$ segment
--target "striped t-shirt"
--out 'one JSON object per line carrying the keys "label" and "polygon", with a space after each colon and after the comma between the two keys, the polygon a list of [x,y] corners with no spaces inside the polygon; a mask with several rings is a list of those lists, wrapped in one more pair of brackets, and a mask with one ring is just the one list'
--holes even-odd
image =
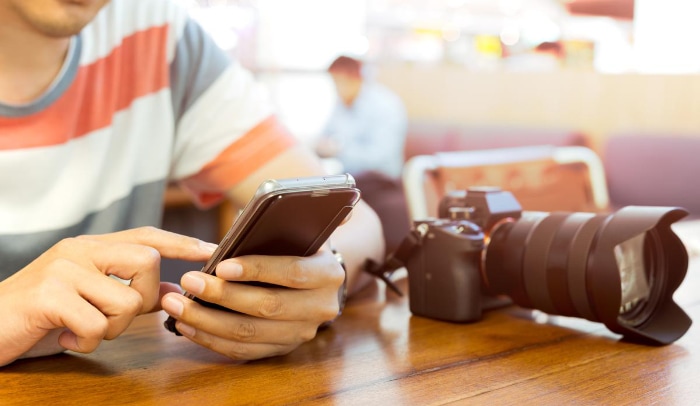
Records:
{"label": "striped t-shirt", "polygon": [[59,240],[69,236],[103,233],[147,225],[160,225],[163,193],[168,182],[177,181],[191,192],[200,205],[207,207],[223,197],[223,193],[263,164],[297,142],[274,118],[271,103],[249,73],[226,56],[176,2],[166,0],[113,0],[72,42],[62,70],[52,86],[38,99],[27,105],[0,105],[0,280],[5,278],[23,267]]}

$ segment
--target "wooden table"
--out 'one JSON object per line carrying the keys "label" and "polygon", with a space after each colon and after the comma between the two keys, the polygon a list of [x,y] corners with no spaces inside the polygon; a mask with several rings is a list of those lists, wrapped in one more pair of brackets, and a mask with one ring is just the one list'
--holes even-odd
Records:
{"label": "wooden table", "polygon": [[[415,405],[457,403],[462,404],[557,404],[616,405],[631,404],[692,405],[700,403],[700,325],[696,324],[676,343],[660,348],[622,342],[599,323],[544,315],[516,307],[487,312],[482,321],[470,324],[454,324],[411,316],[406,298],[399,298],[381,288],[372,288],[350,301],[344,315],[336,324],[288,356],[247,363],[237,363],[195,345],[162,329],[163,312],[139,317],[121,338],[104,343],[91,355],[65,354],[48,358],[19,361],[0,370],[0,404],[58,405],[141,404],[145,405],[290,404]],[[695,258],[676,298],[696,321],[700,316],[700,258]]]}

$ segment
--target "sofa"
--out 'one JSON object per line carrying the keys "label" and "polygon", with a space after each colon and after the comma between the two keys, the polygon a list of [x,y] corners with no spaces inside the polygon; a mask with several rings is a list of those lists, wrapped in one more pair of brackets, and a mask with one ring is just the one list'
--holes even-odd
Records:
{"label": "sofa", "polygon": [[606,175],[611,205],[614,209],[629,205],[670,206],[678,206],[686,208],[693,217],[700,217],[700,190],[694,182],[695,178],[700,172],[700,134],[671,134],[659,132],[641,131],[637,132],[623,132],[612,134],[605,140],[601,149],[601,153]]}
{"label": "sofa", "polygon": [[575,129],[506,125],[462,125],[429,120],[416,120],[409,123],[404,153],[405,161],[417,155],[428,155],[441,152],[486,149],[538,145],[571,146],[590,146],[589,137],[582,132]]}

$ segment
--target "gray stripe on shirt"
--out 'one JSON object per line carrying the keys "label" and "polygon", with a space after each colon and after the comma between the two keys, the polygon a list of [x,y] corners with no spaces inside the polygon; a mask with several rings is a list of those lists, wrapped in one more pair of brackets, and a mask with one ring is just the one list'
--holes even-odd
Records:
{"label": "gray stripe on shirt", "polygon": [[188,19],[181,38],[177,44],[174,58],[170,66],[170,81],[173,110],[177,122],[194,103],[232,62],[230,58],[194,20]]}
{"label": "gray stripe on shirt", "polygon": [[65,238],[86,234],[100,234],[144,226],[160,226],[163,207],[163,198],[166,182],[162,180],[134,187],[130,195],[115,202],[105,209],[87,216],[79,223],[66,228],[21,235],[0,235],[0,280],[5,279],[28,264],[42,253],[59,241]]}

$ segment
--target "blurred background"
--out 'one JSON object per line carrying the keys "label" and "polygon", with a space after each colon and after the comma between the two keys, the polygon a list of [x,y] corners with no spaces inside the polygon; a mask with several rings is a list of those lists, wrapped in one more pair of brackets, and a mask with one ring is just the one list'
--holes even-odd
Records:
{"label": "blurred background", "polygon": [[[409,120],[404,158],[406,163],[415,155],[529,145],[587,146],[601,159],[602,175],[590,176],[608,190],[611,210],[627,205],[658,205],[687,207],[694,218],[700,218],[700,189],[691,184],[700,167],[700,53],[695,50],[700,39],[700,1],[692,0],[181,0],[218,43],[267,85],[282,121],[310,147],[317,141],[337,98],[327,67],[341,53],[365,60],[365,74],[399,94],[405,105]],[[168,204],[164,222],[166,228],[212,241],[220,240],[236,214],[227,208],[198,214],[190,205]],[[541,190],[545,186],[558,196],[567,195],[571,182],[548,171],[507,170],[497,184],[506,190],[521,188],[557,206],[560,202]],[[375,207],[394,240],[400,241],[408,227],[408,216],[403,215],[403,194],[399,187],[377,200],[387,207]],[[389,226],[388,220],[401,223],[399,227]]]}
{"label": "blurred background", "polygon": [[[696,87],[700,86],[700,52],[693,51],[700,38],[700,25],[695,21],[700,11],[700,2],[691,0],[232,0],[187,1],[195,18],[231,53],[268,85],[284,121],[297,135],[311,142],[317,135],[331,107],[334,95],[332,85],[324,70],[338,54],[344,53],[364,58],[372,75],[404,98],[411,120],[427,120],[472,125],[503,125],[577,128],[590,136],[593,147],[611,132],[638,130],[695,131],[698,127]],[[554,44],[561,50],[557,58],[536,49],[542,44]]]}

